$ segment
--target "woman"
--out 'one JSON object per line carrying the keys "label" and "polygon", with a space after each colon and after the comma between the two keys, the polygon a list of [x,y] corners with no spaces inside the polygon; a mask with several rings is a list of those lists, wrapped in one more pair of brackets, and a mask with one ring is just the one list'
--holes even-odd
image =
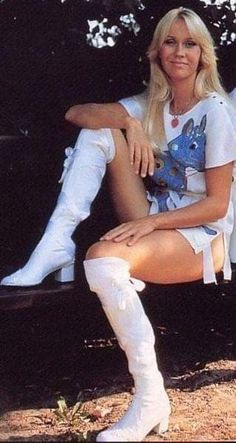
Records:
{"label": "woman", "polygon": [[[2,284],[35,284],[53,270],[72,265],[74,248],[70,237],[78,222],[88,216],[90,204],[97,192],[107,164],[114,204],[122,224],[105,234],[98,243],[90,247],[84,262],[86,277],[92,291],[96,292],[111,325],[127,357],[130,371],[134,378],[135,394],[131,405],[120,421],[97,436],[97,441],[141,441],[153,429],[160,433],[167,431],[170,412],[170,405],[157,364],[154,348],[154,334],[136,291],[144,287],[142,280],[161,283],[171,283],[192,281],[202,278],[205,283],[216,281],[215,274],[223,269],[225,278],[230,278],[229,239],[233,224],[232,207],[230,200],[233,163],[236,157],[235,141],[236,137],[233,126],[230,107],[218,77],[213,42],[205,25],[193,11],[183,8],[170,10],[157,25],[148,53],[151,69],[148,93],[141,96],[122,100],[117,104],[75,106],[68,111],[66,118],[76,125],[94,129],[90,133],[83,131],[65,177],[61,195],[42,240],[24,268],[3,280]],[[147,193],[142,178],[149,174],[155,183],[154,190]],[[126,129],[126,138],[120,130]]]}

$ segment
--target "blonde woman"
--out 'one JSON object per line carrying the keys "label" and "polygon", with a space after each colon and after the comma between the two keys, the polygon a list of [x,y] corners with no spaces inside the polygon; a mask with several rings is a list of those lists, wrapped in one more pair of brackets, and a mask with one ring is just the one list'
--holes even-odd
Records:
{"label": "blonde woman", "polygon": [[[84,263],[86,277],[92,291],[97,293],[107,317],[128,360],[129,370],[134,377],[135,394],[131,405],[120,421],[97,435],[97,441],[142,441],[151,430],[161,433],[167,431],[170,412],[170,404],[156,360],[153,330],[136,292],[144,287],[143,281],[158,283],[170,283],[194,281],[201,278],[207,283],[216,281],[215,273],[223,270],[225,278],[230,279],[229,239],[233,226],[231,191],[233,163],[236,157],[236,136],[232,121],[232,111],[218,77],[213,41],[206,27],[198,15],[185,7],[169,11],[158,23],[148,53],[151,69],[148,91],[141,95],[122,100],[118,103],[101,105],[91,104],[73,106],[65,117],[76,125],[91,129],[82,131],[67,168],[61,193],[56,207],[40,243],[23,269],[3,279],[2,284],[21,285],[38,283],[53,270],[60,269],[69,270],[73,264],[74,247],[71,236],[77,224],[89,214],[90,205],[96,194],[107,166],[114,205],[122,224],[103,235],[99,242],[90,247]],[[150,193],[146,191],[143,181],[147,174],[151,177],[154,185]]]}

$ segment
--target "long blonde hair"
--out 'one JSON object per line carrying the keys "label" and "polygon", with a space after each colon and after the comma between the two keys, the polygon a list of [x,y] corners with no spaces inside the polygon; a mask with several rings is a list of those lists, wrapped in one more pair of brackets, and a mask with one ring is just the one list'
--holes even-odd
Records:
{"label": "long blonde hair", "polygon": [[148,89],[148,98],[146,115],[144,123],[145,130],[149,136],[151,141],[161,144],[164,138],[163,110],[165,103],[173,98],[173,93],[167,75],[162,69],[159,57],[159,52],[169,32],[171,26],[177,19],[184,19],[185,22],[192,37],[201,48],[201,53],[199,65],[195,83],[194,95],[197,99],[201,99],[205,97],[211,92],[215,91],[225,96],[226,94],[221,84],[217,67],[217,59],[214,47],[214,42],[210,33],[201,18],[191,9],[181,7],[179,8],[170,10],[159,22],[154,32],[152,41],[148,49],[147,54],[150,64],[150,79]]}

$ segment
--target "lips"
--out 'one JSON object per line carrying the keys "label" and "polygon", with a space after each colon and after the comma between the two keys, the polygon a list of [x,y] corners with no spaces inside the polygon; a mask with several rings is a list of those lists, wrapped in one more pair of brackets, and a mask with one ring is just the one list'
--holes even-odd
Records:
{"label": "lips", "polygon": [[171,64],[173,64],[175,66],[180,67],[184,67],[188,65],[187,63],[175,61],[172,61]]}

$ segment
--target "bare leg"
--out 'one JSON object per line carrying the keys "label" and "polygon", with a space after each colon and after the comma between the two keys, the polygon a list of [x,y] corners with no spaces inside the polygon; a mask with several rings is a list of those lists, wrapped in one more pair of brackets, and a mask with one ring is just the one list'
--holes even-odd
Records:
{"label": "bare leg", "polygon": [[[172,230],[155,231],[149,235],[140,239],[134,246],[127,246],[126,242],[118,243],[110,241],[102,241],[92,246],[87,253],[87,259],[98,257],[119,257],[129,261],[131,275],[139,279],[155,283],[160,283],[164,284],[194,281],[202,278],[203,274],[203,266],[202,253],[195,254],[192,248],[185,238],[177,231]],[[218,272],[222,269],[224,258],[224,249],[222,236],[218,236],[212,243],[212,249],[215,271]]]}
{"label": "bare leg", "polygon": [[125,138],[120,130],[112,130],[112,134],[116,149],[116,154],[114,159],[108,166],[108,173],[110,189],[111,194],[115,209],[117,213],[119,220],[123,222],[136,219],[148,215],[150,204],[147,199],[143,179],[135,173],[132,165],[130,164],[128,148]]}

